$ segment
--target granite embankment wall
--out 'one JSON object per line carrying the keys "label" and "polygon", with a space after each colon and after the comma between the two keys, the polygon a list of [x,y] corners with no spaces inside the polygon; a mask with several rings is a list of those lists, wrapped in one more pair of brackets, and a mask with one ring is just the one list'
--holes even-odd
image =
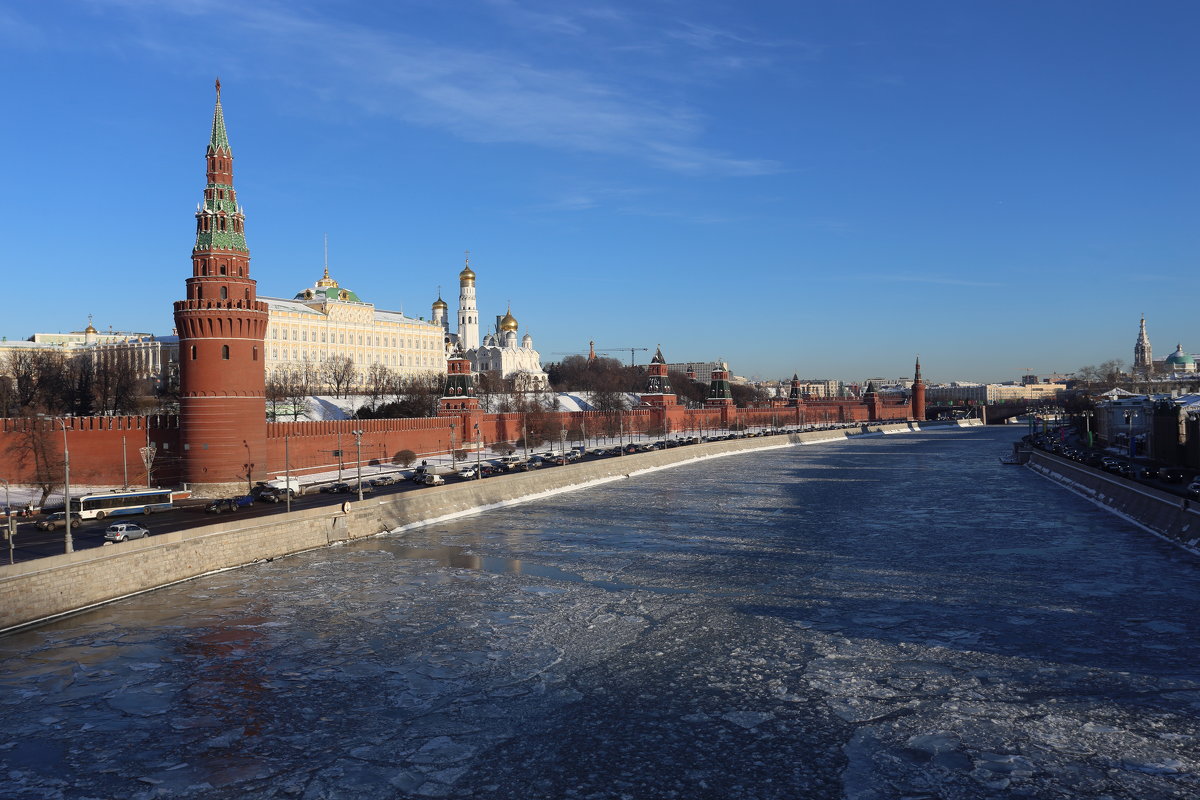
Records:
{"label": "granite embankment wall", "polygon": [[1139,525],[1165,539],[1200,555],[1200,510],[1195,502],[1157,489],[1106,473],[1100,470],[1035,449],[1027,464],[1029,468],[1077,493],[1106,509]]}
{"label": "granite embankment wall", "polygon": [[182,531],[0,567],[0,633],[206,574],[294,553],[477,512],[574,488],[581,488],[687,462],[753,450],[834,441],[921,429],[914,422],[872,426],[866,435],[859,430],[815,431],[798,434],[730,440],[606,459],[371,498],[364,501],[251,518],[232,519]]}

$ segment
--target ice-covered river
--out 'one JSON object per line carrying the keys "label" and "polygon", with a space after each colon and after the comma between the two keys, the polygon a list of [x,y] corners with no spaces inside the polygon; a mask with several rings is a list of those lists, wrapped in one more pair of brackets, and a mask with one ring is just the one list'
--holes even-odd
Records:
{"label": "ice-covered river", "polygon": [[362,798],[369,797],[604,798],[1194,798],[1200,795],[1200,562],[1024,470],[996,461],[1018,430],[941,431],[756,453],[703,462],[411,532],[277,560],[167,588],[0,640],[0,795],[6,798]]}

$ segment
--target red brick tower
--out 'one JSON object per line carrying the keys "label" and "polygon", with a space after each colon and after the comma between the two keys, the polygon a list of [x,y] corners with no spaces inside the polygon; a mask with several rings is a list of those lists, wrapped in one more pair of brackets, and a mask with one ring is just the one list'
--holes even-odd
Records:
{"label": "red brick tower", "polygon": [[706,407],[715,408],[735,405],[730,384],[728,366],[721,361],[711,374],[709,391],[705,403]]}
{"label": "red brick tower", "polygon": [[669,381],[667,365],[659,347],[651,361],[648,367],[648,373],[647,388],[640,398],[643,404],[664,408],[676,405],[676,396],[673,392]]}
{"label": "red brick tower", "polygon": [[232,156],[224,121],[218,80],[212,131],[206,154],[207,181],[202,205],[198,207],[196,241],[192,256],[193,275],[186,280],[186,299],[174,303],[174,317],[180,340],[180,421],[184,480],[195,485],[198,495],[215,495],[244,489],[266,474],[266,436],[264,342],[268,318],[267,304],[256,300],[256,282],[250,278],[248,249],[244,238],[244,216],[233,187]]}
{"label": "red brick tower", "polygon": [[459,349],[447,360],[447,378],[443,396],[439,402],[439,416],[450,416],[479,410],[479,402],[473,383],[470,362]]}
{"label": "red brick tower", "polygon": [[870,421],[877,421],[882,419],[882,401],[877,392],[874,381],[869,381],[862,395],[862,401],[867,410],[867,419]]}
{"label": "red brick tower", "polygon": [[925,421],[926,417],[925,385],[922,379],[919,355],[916,360],[914,382],[911,389],[911,408],[913,420],[919,421]]}
{"label": "red brick tower", "polygon": [[794,373],[790,386],[788,401],[788,405],[794,407],[799,407],[804,405],[804,397],[801,386],[801,383],[798,377],[798,373]]}

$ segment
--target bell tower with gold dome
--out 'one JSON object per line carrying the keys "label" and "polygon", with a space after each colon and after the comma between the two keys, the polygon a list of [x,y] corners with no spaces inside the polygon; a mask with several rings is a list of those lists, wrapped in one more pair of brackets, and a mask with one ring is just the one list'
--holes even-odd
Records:
{"label": "bell tower with gold dome", "polygon": [[476,301],[475,280],[476,276],[469,264],[469,252],[467,250],[464,267],[459,276],[460,284],[460,290],[458,316],[458,345],[464,352],[479,348],[479,321]]}

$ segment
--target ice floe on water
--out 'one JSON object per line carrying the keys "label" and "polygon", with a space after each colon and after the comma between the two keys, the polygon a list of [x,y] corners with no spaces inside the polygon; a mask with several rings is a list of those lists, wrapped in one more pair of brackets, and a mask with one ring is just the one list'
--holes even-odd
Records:
{"label": "ice floe on water", "polygon": [[198,579],[0,639],[0,796],[18,798],[683,798],[1193,798],[1200,795],[1200,585],[1195,560],[1023,470],[998,465],[992,455],[1010,431],[942,431],[734,456]]}

